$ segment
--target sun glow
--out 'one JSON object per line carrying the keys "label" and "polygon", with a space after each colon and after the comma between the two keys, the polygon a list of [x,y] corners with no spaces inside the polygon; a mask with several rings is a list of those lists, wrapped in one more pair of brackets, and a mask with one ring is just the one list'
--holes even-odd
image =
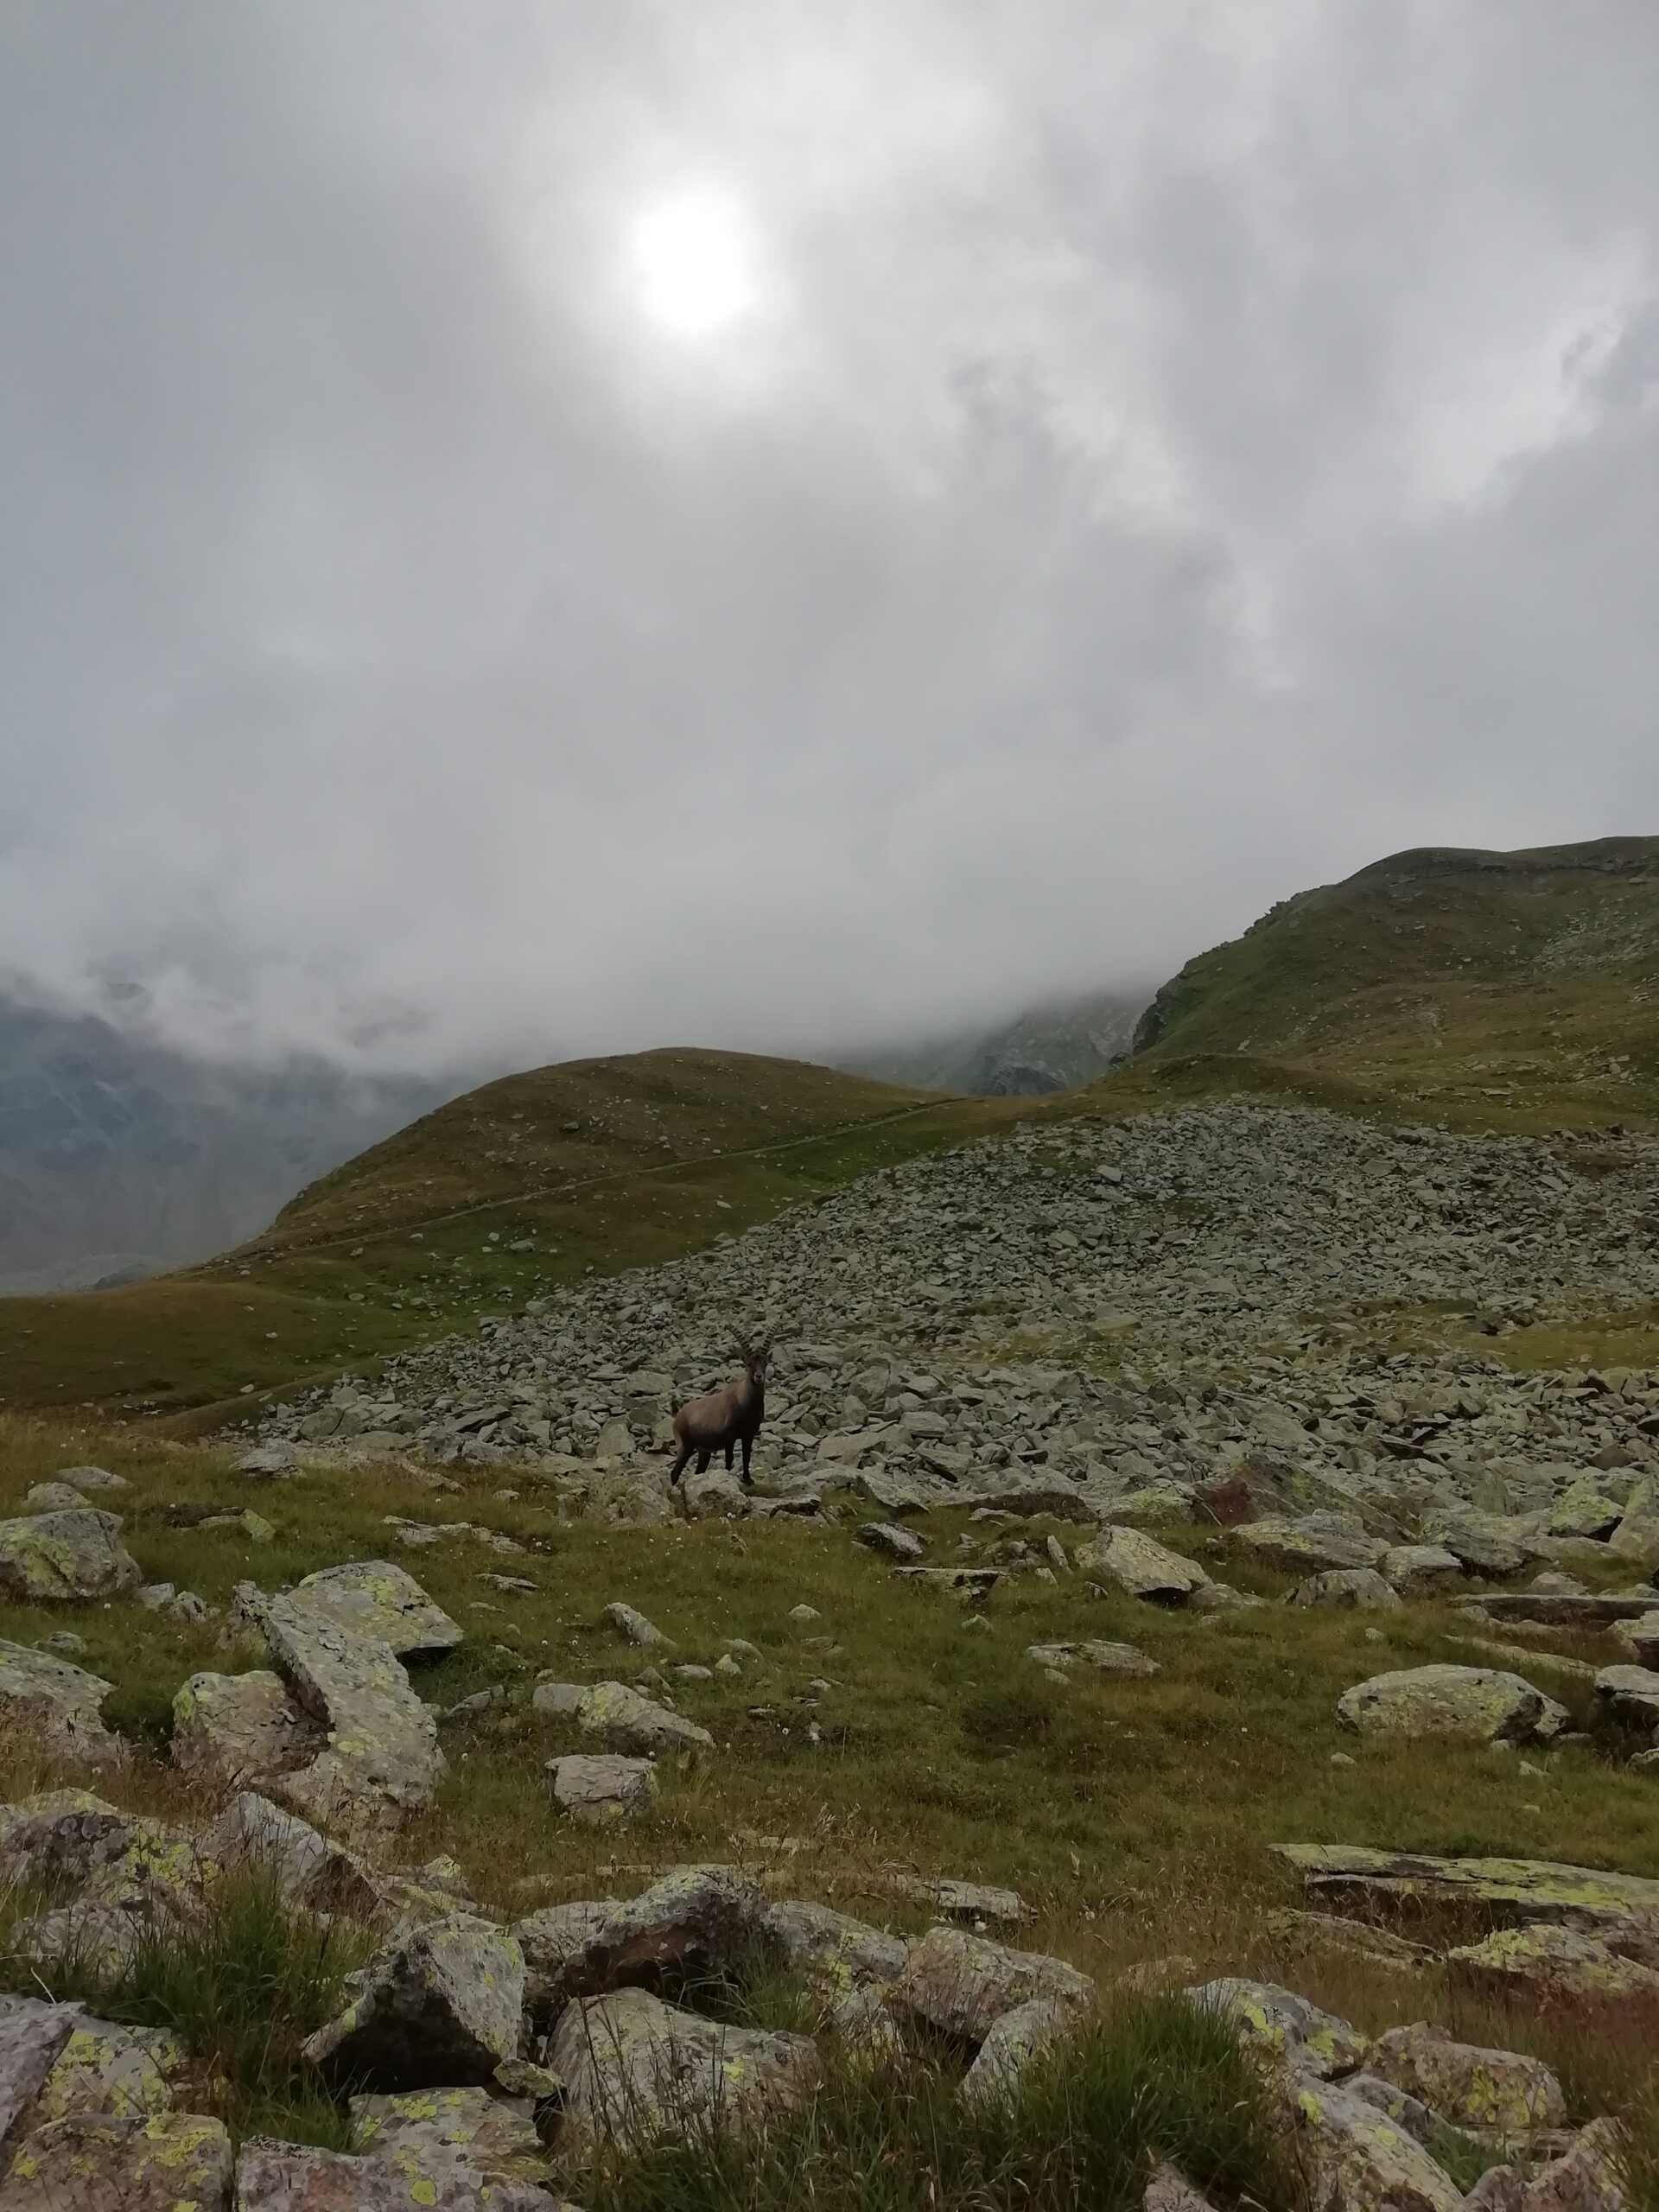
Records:
{"label": "sun glow", "polygon": [[752,241],[741,209],[725,195],[713,192],[681,194],[644,211],[634,223],[630,240],[632,273],[645,311],[664,327],[690,339],[705,337],[742,316],[754,303],[756,290]]}

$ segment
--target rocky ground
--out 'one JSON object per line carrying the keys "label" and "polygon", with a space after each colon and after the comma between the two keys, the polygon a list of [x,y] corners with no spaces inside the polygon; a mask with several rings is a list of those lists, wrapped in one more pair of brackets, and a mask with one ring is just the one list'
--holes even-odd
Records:
{"label": "rocky ground", "polygon": [[[1618,2131],[1655,2103],[1541,2056],[1611,2018],[1638,2043],[1659,2024],[1659,1881],[1638,1837],[1659,1758],[1659,1376],[1646,1368],[1516,1370],[1494,1355],[1510,1333],[1646,1309],[1658,1295],[1659,1144],[1464,1139],[1236,1103],[1117,1125],[1082,1122],[906,1166],[674,1265],[594,1283],[276,1411],[231,1459],[176,1451],[137,1478],[83,1465],[28,1487],[0,1537],[0,1718],[83,1789],[33,1790],[0,1812],[0,2212],[197,2204],[207,2212],[480,2206],[531,2212],[645,2137],[787,2134],[850,2068],[902,2132],[924,2064],[951,2135],[1095,2062],[1149,1986],[1256,2053],[1267,2124],[1322,2212],[1606,2212],[1649,2201]],[[1287,1859],[1311,1894],[1219,1979],[1177,1957],[1084,1971],[1097,1907],[1042,1908],[1052,1949],[1014,1948],[1034,1909],[983,1865],[868,1860],[860,1878],[922,1928],[856,1921],[772,1871],[606,1859],[634,1895],[589,1888],[537,1910],[410,1843],[442,1819],[496,1857],[512,1818],[545,1869],[569,1835],[731,1834],[752,1777],[771,1819],[822,1827],[828,1861],[880,1802],[956,1805],[951,1763],[1024,1759],[993,1817],[1065,1835],[1073,1878],[1140,1819],[1211,1837],[1230,1787],[1238,1864]],[[324,2114],[322,2145],[227,2133],[212,2095],[213,2051],[159,2034],[147,2009],[168,1947],[201,1949],[241,1866],[277,1884],[294,1926],[362,1934],[362,1961],[296,2041],[282,2109]],[[717,1467],[669,1491],[671,1407],[722,1372],[731,1330],[775,1329],[776,1372],[752,1492]],[[1155,2212],[1298,2195],[1170,2126],[1135,2144],[1133,2196]],[[1314,1953],[1383,1977],[1363,2025],[1263,1975]],[[1525,1834],[1611,1839],[1612,1872],[1540,1856],[1491,1858],[1523,1820]],[[111,1723],[131,1650],[166,1686],[148,1744]],[[1322,1840],[1350,1805],[1373,1834],[1460,1833],[1446,1856]],[[489,1640],[483,1685],[446,1704],[416,1678]],[[1190,1866],[1182,1941],[1207,1956],[1216,1895]],[[742,2011],[770,1976],[791,1986],[788,2020]],[[896,1652],[907,1673],[887,1739],[878,1711]],[[1390,1350],[1402,1316],[1432,1319],[1427,1349]],[[1276,1834],[1251,1815],[1249,1762],[1278,1808]],[[189,1590],[167,1548],[188,1543],[212,1578]],[[801,1837],[756,1838],[787,1870]],[[1033,2180],[1020,2202],[1079,2202]],[[597,2201],[629,2212],[614,2171]]]}
{"label": "rocky ground", "polygon": [[724,1373],[729,1327],[764,1323],[779,1337],[759,1469],[763,1493],[799,1510],[855,1468],[876,1503],[1011,1502],[1037,1484],[1102,1514],[1131,1498],[1183,1510],[1236,1477],[1293,1484],[1309,1503],[1531,1512],[1548,1505],[1588,1470],[1618,1499],[1659,1468],[1659,1376],[1645,1371],[1518,1374],[1494,1357],[1378,1351],[1371,1317],[1379,1307],[1452,1317],[1497,1338],[1524,1325],[1645,1306],[1659,1296],[1659,1143],[1605,1139],[1577,1166],[1546,1141],[1381,1128],[1329,1114],[1230,1103],[1136,1121],[1033,1133],[911,1164],[675,1265],[604,1281],[391,1363],[375,1389],[351,1382],[279,1410],[264,1427],[270,1440],[412,1451],[436,1463],[531,1460],[563,1480],[572,1507],[647,1516],[662,1506],[658,1466],[673,1403]]}

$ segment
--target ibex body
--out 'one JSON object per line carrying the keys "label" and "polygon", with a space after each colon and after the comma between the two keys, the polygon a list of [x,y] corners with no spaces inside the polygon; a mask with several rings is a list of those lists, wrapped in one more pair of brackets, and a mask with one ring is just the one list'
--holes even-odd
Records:
{"label": "ibex body", "polygon": [[746,1486],[751,1484],[750,1463],[753,1440],[764,1414],[765,1385],[772,1339],[768,1336],[757,1347],[741,1338],[732,1349],[742,1363],[741,1371],[717,1390],[686,1402],[675,1413],[673,1423],[678,1450],[671,1483],[677,1484],[687,1463],[695,1454],[699,1473],[706,1470],[715,1451],[723,1451],[727,1469],[733,1467],[734,1449],[741,1443],[742,1449],[742,1479]]}

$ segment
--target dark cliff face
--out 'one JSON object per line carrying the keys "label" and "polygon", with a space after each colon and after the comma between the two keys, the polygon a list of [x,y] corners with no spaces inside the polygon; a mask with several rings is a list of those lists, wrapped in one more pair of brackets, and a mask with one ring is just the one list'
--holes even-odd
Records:
{"label": "dark cliff face", "polygon": [[200,1258],[257,1230],[297,1187],[438,1102],[447,1089],[408,1079],[357,1079],[319,1061],[266,1071],[210,1066],[89,1016],[62,1015],[0,996],[0,1291],[76,1287]]}

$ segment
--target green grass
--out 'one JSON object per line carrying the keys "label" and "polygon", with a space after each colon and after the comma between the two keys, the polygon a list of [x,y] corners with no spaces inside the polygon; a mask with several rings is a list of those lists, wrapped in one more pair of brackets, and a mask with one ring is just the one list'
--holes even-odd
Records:
{"label": "green grass", "polygon": [[0,1300],[0,1404],[167,1421],[177,1433],[218,1426],[309,1382],[356,1369],[590,1275],[676,1258],[883,1166],[1012,1126],[1028,1102],[944,1099],[793,1062],[686,1051],[569,1065],[511,1077],[452,1103],[303,1191],[263,1236],[201,1267],[111,1291]]}
{"label": "green grass", "polygon": [[1090,2032],[1046,2056],[1022,2079],[1014,2097],[987,2110],[965,2109],[957,2098],[963,2058],[919,2038],[879,2070],[832,2056],[821,2087],[800,2111],[744,2138],[711,2121],[643,2154],[599,2158],[569,2182],[595,2212],[924,2212],[944,2207],[1014,2212],[1132,2212],[1154,2162],[1166,2158],[1222,2205],[1249,2201],[1276,2212],[1295,2212],[1306,2199],[1305,2180],[1274,2126],[1268,2089],[1228,2024],[1179,2001],[1153,1996],[1119,1998]]}
{"label": "green grass", "polygon": [[[368,1940],[340,1916],[326,1925],[295,1910],[274,1868],[252,1860],[225,1873],[210,1888],[199,1918],[148,1924],[126,1964],[115,1972],[73,1953],[44,1971],[8,1948],[9,1929],[0,1936],[0,1974],[6,1986],[85,2005],[98,2018],[132,2026],[169,2030],[187,2052],[188,2106],[224,2118],[234,2139],[264,2133],[339,2149],[349,2147],[349,2118],[302,2063],[301,2047],[307,2037],[335,2016],[346,2000],[346,1976],[369,1955]],[[6,1919],[15,1928],[22,1904],[40,1903],[13,1897]]]}

